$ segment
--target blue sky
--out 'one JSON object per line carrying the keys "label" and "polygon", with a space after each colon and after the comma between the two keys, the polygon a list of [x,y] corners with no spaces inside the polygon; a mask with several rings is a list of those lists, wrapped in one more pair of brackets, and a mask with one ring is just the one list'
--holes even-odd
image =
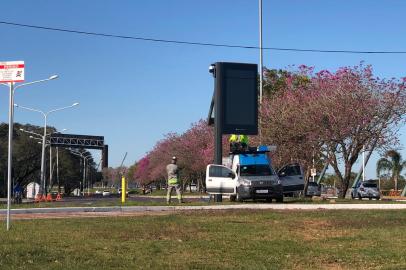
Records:
{"label": "blue sky", "polygon": [[[76,101],[80,102],[80,106],[51,115],[48,123],[59,129],[68,128],[70,133],[97,135],[103,135],[110,148],[110,165],[116,166],[120,164],[122,156],[128,150],[127,166],[138,159],[168,132],[181,132],[187,129],[191,123],[206,117],[212,93],[213,80],[208,71],[209,64],[218,61],[227,61],[259,63],[258,51],[254,50],[177,45],[53,32],[9,26],[0,24],[0,61],[24,60],[26,64],[26,81],[41,79],[57,73],[60,79],[19,89],[15,95],[16,103],[30,107],[47,110],[71,104]],[[81,1],[21,0],[1,2],[2,10],[0,20],[19,23],[121,35],[202,42],[258,45],[258,0],[217,0],[195,1],[186,0],[112,1]],[[406,1],[279,1],[263,0],[264,32],[264,47],[276,47],[357,50],[406,50],[405,15]],[[306,64],[321,69],[335,69],[341,66],[356,65],[363,60],[374,67],[376,76],[389,78],[406,76],[406,55],[379,55],[331,54],[265,51],[264,64],[269,68],[283,68],[293,65]],[[15,122],[43,125],[41,115],[16,109]],[[3,86],[0,95],[0,122],[7,122],[8,92]],[[367,168],[367,178],[375,176],[376,154]],[[405,141],[405,129],[402,128],[401,144]]]}

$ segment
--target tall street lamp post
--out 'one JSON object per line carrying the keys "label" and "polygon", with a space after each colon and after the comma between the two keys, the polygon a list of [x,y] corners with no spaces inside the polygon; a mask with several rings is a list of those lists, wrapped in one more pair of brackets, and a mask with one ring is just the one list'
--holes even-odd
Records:
{"label": "tall street lamp post", "polygon": [[45,152],[46,140],[47,132],[46,134],[47,122],[47,118],[49,114],[66,109],[79,105],[79,104],[80,103],[76,102],[71,105],[51,110],[47,112],[44,112],[40,110],[27,107],[15,104],[13,105],[16,106],[16,107],[31,111],[37,112],[42,114],[44,118],[44,130],[42,138],[42,146],[41,167],[41,182],[39,191],[39,195],[43,195],[46,191],[45,186],[45,175],[44,171],[45,165]]}
{"label": "tall street lamp post", "polygon": [[6,83],[1,83],[1,84],[9,87],[9,121],[8,144],[8,167],[7,198],[7,209],[6,226],[7,232],[10,228],[10,219],[11,197],[11,182],[12,174],[11,176],[12,168],[12,141],[13,133],[14,111],[13,105],[14,103],[14,94],[15,90],[21,87],[51,80],[58,78],[57,74],[46,79],[34,81],[33,82],[23,83],[16,86],[14,82]]}
{"label": "tall street lamp post", "polygon": [[85,159],[85,173],[86,177],[87,193],[88,197],[90,194],[90,189],[89,191],[90,185],[90,172],[88,159],[89,161],[92,158],[91,155],[90,156],[86,156]]}
{"label": "tall street lamp post", "polygon": [[259,0],[259,42],[260,60],[260,73],[259,71],[260,79],[260,104],[262,104],[263,94],[263,37],[262,32],[263,34],[262,27],[263,29],[262,18],[262,0]]}
{"label": "tall street lamp post", "polygon": [[[58,193],[60,193],[59,171],[59,147],[56,147],[56,175],[58,186]],[[25,130],[21,128],[20,127],[20,131],[30,134],[34,134],[29,136],[29,137],[36,140],[43,140],[43,135],[30,131]],[[52,152],[50,144],[50,141],[46,141],[46,146],[50,146],[50,172],[49,185],[51,188],[52,184],[52,178],[53,174],[52,167]],[[67,130],[66,128],[65,128],[60,131],[58,131],[51,133],[47,134],[47,136],[54,134],[63,132]],[[32,135],[35,135],[39,137],[35,137]],[[39,143],[43,144],[40,142],[39,142]]]}
{"label": "tall street lamp post", "polygon": [[[83,160],[83,177],[82,181],[81,186],[83,189],[83,195],[85,191],[84,185],[85,187],[86,175],[86,164],[87,158],[91,158],[91,154],[89,152],[87,156],[85,152],[85,154],[80,152],[75,152],[77,151],[70,150],[71,153],[82,158]],[[88,188],[88,192],[89,194],[89,190]]]}

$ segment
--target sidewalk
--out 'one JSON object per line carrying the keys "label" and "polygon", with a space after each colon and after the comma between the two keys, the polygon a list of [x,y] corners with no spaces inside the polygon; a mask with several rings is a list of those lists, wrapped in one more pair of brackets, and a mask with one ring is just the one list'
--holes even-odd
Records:
{"label": "sidewalk", "polygon": [[[336,204],[277,204],[246,204],[224,205],[191,206],[126,206],[96,207],[70,207],[48,208],[31,208],[11,209],[11,214],[24,214],[47,213],[80,213],[114,212],[118,213],[129,212],[140,212],[183,211],[219,210],[300,210],[390,210],[401,209],[406,210],[406,204]],[[6,215],[6,209],[0,209],[0,215]]]}

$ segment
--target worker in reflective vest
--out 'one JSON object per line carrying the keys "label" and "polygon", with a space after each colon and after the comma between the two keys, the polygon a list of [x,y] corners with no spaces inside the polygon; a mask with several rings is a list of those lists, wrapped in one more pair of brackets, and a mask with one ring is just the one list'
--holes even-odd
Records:
{"label": "worker in reflective vest", "polygon": [[177,194],[177,196],[179,203],[182,203],[181,191],[180,187],[179,176],[179,170],[177,164],[176,166],[177,160],[178,159],[174,156],[170,165],[169,163],[166,168],[168,176],[168,183],[167,200],[167,204],[170,204],[172,190],[175,189]]}
{"label": "worker in reflective vest", "polygon": [[238,140],[241,144],[245,144],[246,147],[248,144],[248,136],[246,135],[238,135]]}
{"label": "worker in reflective vest", "polygon": [[231,152],[238,151],[244,151],[247,149],[248,143],[248,137],[247,135],[239,134],[232,134],[229,139],[230,146],[230,150]]}

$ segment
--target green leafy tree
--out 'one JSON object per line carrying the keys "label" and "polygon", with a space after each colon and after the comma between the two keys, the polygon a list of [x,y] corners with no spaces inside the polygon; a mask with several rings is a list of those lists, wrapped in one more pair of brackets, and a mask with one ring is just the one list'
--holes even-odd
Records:
{"label": "green leafy tree", "polygon": [[395,187],[394,187],[397,192],[398,188],[398,180],[400,179],[402,170],[406,167],[406,161],[402,160],[401,154],[395,150],[390,150],[385,153],[385,157],[382,158],[378,160],[376,167],[377,175],[379,177],[381,176],[383,172],[390,172],[391,178],[394,182]]}
{"label": "green leafy tree", "polygon": [[[20,130],[21,129],[28,130],[39,134],[43,134],[43,128],[41,127],[28,124],[24,125],[15,122],[13,136],[13,161],[12,180],[14,185],[18,184],[24,188],[29,182],[40,182],[41,156],[42,149],[35,137]],[[69,151],[59,148],[59,183],[64,187],[65,193],[69,194],[72,189],[79,187],[83,175],[82,166],[80,166],[80,158],[69,153]],[[8,134],[8,124],[2,123],[0,125],[0,196],[5,196],[7,189],[7,176]],[[53,184],[58,184],[56,177],[56,157],[54,149],[53,152]],[[92,160],[88,177],[92,178],[96,174],[95,165]],[[46,176],[48,177],[50,169],[49,162],[46,162]],[[48,127],[47,131],[52,133],[57,130],[52,127]],[[45,156],[48,160],[49,154],[49,147],[47,147]]]}

